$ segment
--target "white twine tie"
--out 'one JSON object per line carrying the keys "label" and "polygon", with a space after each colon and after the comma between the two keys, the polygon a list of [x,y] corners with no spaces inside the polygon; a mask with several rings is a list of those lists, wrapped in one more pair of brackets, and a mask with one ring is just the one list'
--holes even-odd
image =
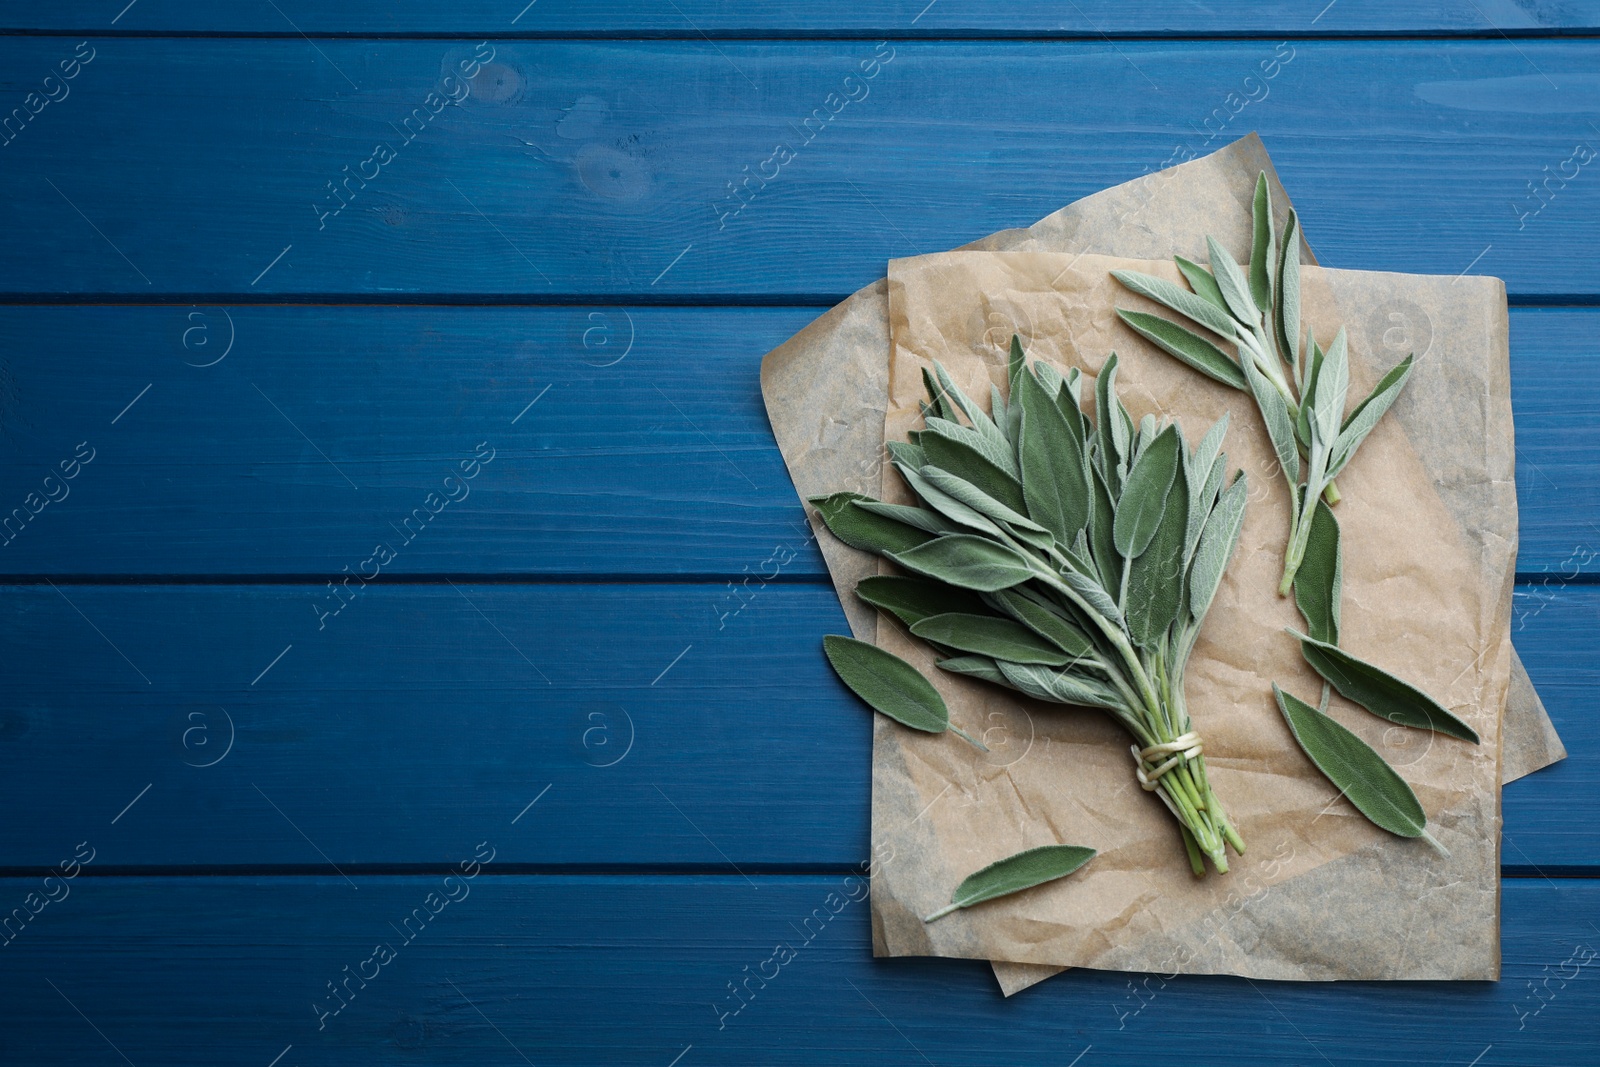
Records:
{"label": "white twine tie", "polygon": [[[1184,760],[1196,758],[1204,752],[1198,732],[1190,731],[1168,742],[1160,743],[1141,749],[1137,746],[1130,746],[1130,751],[1136,762],[1136,775],[1141,786],[1146,792],[1158,789],[1160,778]],[[1146,770],[1146,764],[1152,764],[1151,769]],[[1158,764],[1162,757],[1169,757]]]}

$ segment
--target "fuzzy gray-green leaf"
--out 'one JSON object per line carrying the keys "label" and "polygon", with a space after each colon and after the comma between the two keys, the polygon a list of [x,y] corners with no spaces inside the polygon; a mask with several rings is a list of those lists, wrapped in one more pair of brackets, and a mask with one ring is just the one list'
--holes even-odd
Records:
{"label": "fuzzy gray-green leaf", "polygon": [[824,650],[830,664],[844,683],[873,709],[911,728],[930,733],[943,733],[948,727],[948,708],[939,693],[915,667],[890,653],[863,641],[836,635],[826,635],[824,639]]}
{"label": "fuzzy gray-green leaf", "polygon": [[1323,448],[1333,450],[1343,420],[1349,385],[1348,346],[1346,330],[1341,327],[1324,355],[1315,384],[1313,427],[1315,436]]}
{"label": "fuzzy gray-green leaf", "polygon": [[1342,555],[1338,522],[1326,502],[1319,499],[1311,519],[1312,524],[1303,558],[1293,583],[1296,604],[1305,620],[1310,637],[1337,646],[1339,639],[1339,611],[1342,581]]}
{"label": "fuzzy gray-green leaf", "polygon": [[1227,251],[1214,238],[1207,236],[1207,243],[1210,266],[1214,277],[1232,316],[1245,326],[1253,328],[1259,324],[1260,312],[1250,292],[1249,281],[1245,273]]}
{"label": "fuzzy gray-green leaf", "polygon": [[935,369],[939,384],[956,405],[967,417],[975,431],[1001,453],[1010,452],[1010,443],[989,415],[976,403],[969,398],[956,386],[942,366],[936,362]]}
{"label": "fuzzy gray-green leaf", "polygon": [[1246,384],[1238,363],[1206,339],[1176,323],[1156,315],[1118,308],[1116,313],[1129,327],[1164,351],[1216,381],[1243,390]]}
{"label": "fuzzy gray-green leaf", "polygon": [[925,618],[949,612],[984,613],[987,607],[978,595],[934,580],[919,577],[898,575],[874,575],[857,582],[855,593],[861,600],[895,616],[908,627]]}
{"label": "fuzzy gray-green leaf", "polygon": [[1050,609],[1016,589],[995,592],[992,597],[1014,618],[1073,658],[1089,656],[1094,652],[1094,645],[1077,627]]}
{"label": "fuzzy gray-green leaf", "polygon": [[1264,309],[1271,307],[1273,286],[1270,272],[1277,266],[1270,192],[1265,173],[1259,173],[1253,201],[1253,236],[1249,279],[1252,298],[1257,308]]}
{"label": "fuzzy gray-green leaf", "polygon": [[1300,470],[1299,452],[1294,429],[1285,399],[1262,373],[1256,369],[1252,361],[1246,360],[1244,367],[1251,392],[1261,413],[1278,461],[1290,482],[1298,482]]}
{"label": "fuzzy gray-green leaf", "polygon": [[1248,490],[1246,479],[1241,475],[1222,493],[1206,521],[1192,559],[1189,578],[1189,608],[1191,616],[1197,620],[1203,619],[1219,587],[1228,562],[1236,546],[1242,524]]}
{"label": "fuzzy gray-green leaf", "polygon": [[1299,227],[1296,212],[1291,207],[1284,231],[1282,247],[1279,251],[1278,278],[1278,299],[1275,322],[1278,333],[1278,342],[1283,356],[1292,366],[1297,363],[1299,356],[1300,304],[1300,288]]}
{"label": "fuzzy gray-green leaf", "polygon": [[1089,675],[1069,669],[1018,664],[997,659],[996,664],[1010,686],[1027,695],[1050,702],[1089,707],[1119,708],[1123,699],[1103,682]]}
{"label": "fuzzy gray-green leaf", "polygon": [[958,533],[938,538],[904,552],[888,554],[888,558],[910,571],[947,582],[960,588],[983,592],[992,592],[1019,584],[1034,576],[1027,560],[1014,550],[986,538]]}
{"label": "fuzzy gray-green leaf", "polygon": [[890,518],[868,512],[857,504],[872,499],[855,493],[838,493],[809,499],[833,534],[850,547],[885,555],[915,547],[931,539],[929,533]]}
{"label": "fuzzy gray-green leaf", "polygon": [[951,421],[956,421],[957,416],[955,408],[943,389],[935,382],[934,377],[925,366],[921,371],[924,384],[930,398],[930,402],[938,416]]}
{"label": "fuzzy gray-green leaf", "polygon": [[1330,477],[1336,476],[1350,460],[1359,446],[1399,396],[1409,378],[1413,365],[1413,356],[1409,356],[1389,371],[1344,422],[1333,448],[1333,457],[1330,463]]}
{"label": "fuzzy gray-green leaf", "polygon": [[1134,559],[1129,568],[1125,614],[1130,635],[1139,647],[1150,648],[1177,618],[1183,598],[1184,553],[1189,517],[1189,494],[1186,479],[1180,476],[1174,478],[1168,492],[1159,525],[1147,548]]}
{"label": "fuzzy gray-green leaf", "polygon": [[940,668],[951,672],[977,678],[996,684],[1010,685],[992,658],[983,656],[967,655],[940,660],[936,662]]}
{"label": "fuzzy gray-green leaf", "polygon": [[1409,785],[1367,744],[1332,718],[1274,685],[1274,692],[1280,709],[1299,745],[1323,774],[1375,825],[1401,837],[1414,838],[1422,835],[1426,828],[1426,815]]}
{"label": "fuzzy gray-green leaf", "polygon": [[989,865],[964,879],[953,894],[951,905],[929,916],[925,921],[931,921],[952,911],[1018,892],[1067,876],[1084,866],[1096,853],[1094,849],[1081,846],[1054,845],[1030,849]]}
{"label": "fuzzy gray-green leaf", "polygon": [[1343,696],[1374,714],[1396,724],[1435,731],[1477,744],[1480,738],[1473,729],[1426,694],[1382,669],[1357,658],[1341,648],[1303,635],[1295,635],[1300,638],[1303,655],[1311,666]]}
{"label": "fuzzy gray-green leaf", "polygon": [[1115,547],[1114,532],[1114,508],[1104,480],[1096,470],[1092,475],[1093,506],[1089,527],[1089,546],[1098,572],[1097,576],[1106,588],[1115,588],[1120,581],[1123,564],[1122,557]]}
{"label": "fuzzy gray-green leaf", "polygon": [[[993,469],[1015,484],[1020,473],[1014,455],[1008,443],[996,445],[994,441],[967,427],[946,420],[934,418],[926,421],[919,441],[930,461],[958,473],[970,468],[971,461],[965,457],[972,456],[983,465],[983,469]],[[1016,489],[1020,496],[1020,485]]]}
{"label": "fuzzy gray-green leaf", "polygon": [[1115,548],[1125,558],[1135,558],[1145,551],[1160,524],[1167,497],[1179,469],[1181,441],[1175,424],[1163,431],[1135,461],[1116,507],[1113,529]]}
{"label": "fuzzy gray-green leaf", "polygon": [[1113,277],[1127,288],[1175,311],[1199,325],[1230,340],[1236,335],[1238,327],[1228,312],[1200,296],[1164,279],[1134,271],[1112,271]]}
{"label": "fuzzy gray-green leaf", "polygon": [[875,500],[861,500],[856,502],[856,506],[870,513],[897,521],[934,535],[961,531],[957,525],[936,512],[908,505],[892,504]]}
{"label": "fuzzy gray-green leaf", "polygon": [[1065,666],[1074,659],[1018,622],[991,616],[956,613],[946,613],[928,617],[911,626],[911,633],[925,640],[960,651],[1015,663],[1045,666]]}
{"label": "fuzzy gray-green leaf", "polygon": [[1019,538],[1042,547],[1047,545],[1054,539],[1050,531],[967,481],[930,463],[918,472],[930,485],[982,514],[993,521],[1003,523]]}
{"label": "fuzzy gray-green leaf", "polygon": [[1069,545],[1087,524],[1091,504],[1088,468],[1079,437],[1056,403],[1032,374],[1023,373],[1019,379],[1022,420],[1019,454],[1027,513],[1036,522],[1050,530],[1060,544]]}
{"label": "fuzzy gray-green leaf", "polygon": [[1189,283],[1194,292],[1225,312],[1227,306],[1212,274],[1203,267],[1181,256],[1174,256],[1174,261],[1180,272]]}

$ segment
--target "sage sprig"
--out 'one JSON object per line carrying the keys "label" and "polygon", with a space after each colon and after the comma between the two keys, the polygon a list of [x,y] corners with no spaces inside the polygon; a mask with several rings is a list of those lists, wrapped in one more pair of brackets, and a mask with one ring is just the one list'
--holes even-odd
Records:
{"label": "sage sprig", "polygon": [[[1410,355],[1381,378],[1371,393],[1346,415],[1349,386],[1348,343],[1342,326],[1325,350],[1308,328],[1301,344],[1299,224],[1292,208],[1280,240],[1274,238],[1270,192],[1264,172],[1258,178],[1253,205],[1253,239],[1248,274],[1214,238],[1207,237],[1210,270],[1177,256],[1176,263],[1192,290],[1134,270],[1112,272],[1121,284],[1181,315],[1189,326],[1147,313],[1118,309],[1120,319],[1156,346],[1212,378],[1250,394],[1262,416],[1291,496],[1291,525],[1279,593],[1287,597],[1304,559],[1320,500],[1337,503],[1339,496],[1335,480],[1403,389],[1414,363]],[[1235,348],[1232,357],[1191,325]]]}
{"label": "sage sprig", "polygon": [[1029,849],[988,865],[963,880],[953,894],[951,903],[924,918],[924,923],[930,923],[955,911],[1043,884],[1066,876],[1078,870],[1096,855],[1096,850],[1084,846],[1054,845]]}
{"label": "sage sprig", "polygon": [[1064,377],[1046,362],[1027,363],[1019,341],[1013,337],[1006,398],[995,388],[988,413],[960,390],[938,364],[928,376],[923,428],[888,446],[890,457],[921,506],[894,505],[847,493],[812,499],[823,521],[847,544],[883,555],[912,575],[864,579],[857,594],[902,622],[943,656],[938,666],[1051,702],[1105,709],[1132,735],[1135,776],[1144,790],[1156,793],[1177,819],[1193,870],[1227,870],[1227,846],[1242,854],[1243,844],[1212,788],[1184,695],[1184,670],[1238,537],[1247,493],[1242,471],[1227,482],[1223,419],[1191,450],[1177,425],[1160,425],[1150,416],[1136,425],[1115,393],[1116,355],[1109,356],[1095,384],[1092,422],[1082,410],[1084,380],[1075,368]]}

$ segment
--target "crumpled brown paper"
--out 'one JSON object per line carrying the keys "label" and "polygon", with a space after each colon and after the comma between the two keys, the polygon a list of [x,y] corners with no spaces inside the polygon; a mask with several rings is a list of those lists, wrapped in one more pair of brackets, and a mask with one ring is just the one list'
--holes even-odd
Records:
{"label": "crumpled brown paper", "polygon": [[[1245,469],[1252,485],[1240,542],[1189,665],[1186,694],[1213,785],[1250,848],[1226,876],[1193,877],[1171,814],[1137,787],[1126,737],[1104,713],[1042,704],[994,686],[937,671],[928,648],[896,626],[878,626],[875,641],[935,677],[962,729],[1033,739],[1025,751],[1009,745],[999,759],[880,719],[874,735],[873,847],[894,854],[872,877],[875,954],[959,956],[1136,971],[1237,974],[1272,979],[1491,979],[1498,976],[1499,727],[1510,670],[1509,609],[1516,527],[1504,290],[1498,279],[1401,276],[1305,268],[1302,293],[1304,320],[1325,332],[1391,293],[1402,292],[1434,322],[1434,350],[1419,360],[1406,393],[1341,476],[1340,522],[1346,548],[1341,644],[1431,692],[1481,734],[1481,746],[1396,727],[1336,698],[1329,712],[1379,750],[1412,784],[1448,857],[1370,826],[1300,752],[1270,697],[1273,682],[1314,702],[1321,685],[1282,628],[1302,624],[1291,600],[1277,596],[1290,501],[1260,419],[1245,394],[1205,379],[1144,342],[1115,319],[1115,306],[1157,310],[1110,279],[1111,269],[1134,269],[1182,281],[1170,262],[1047,253],[952,252],[890,263],[891,352],[886,438],[899,441],[920,422],[921,368],[937,358],[971,397],[1005,384],[1007,341],[973,328],[998,300],[1012,310],[1029,356],[1095,374],[1113,349],[1121,356],[1118,389],[1135,421],[1149,413],[1178,420],[1191,442],[1227,411],[1229,467]],[[1100,854],[1081,874],[926,925],[965,874],[1012,853],[1050,842],[1092,845]],[[1352,337],[1351,393],[1364,396],[1393,360]],[[1445,464],[1423,462],[1416,447],[1446,433],[1461,443]],[[884,470],[878,496],[909,500],[896,472]]]}
{"label": "crumpled brown paper", "polygon": [[[842,302],[764,359],[761,384],[775,435],[801,497],[843,489],[875,492],[882,461],[883,414],[887,389],[888,310],[886,284],[882,280]],[[1289,203],[1263,147],[1253,134],[1212,155],[1087,197],[1026,229],[1000,232],[970,247],[1062,251],[1101,248],[1154,257],[1179,253],[1203,259],[1205,233],[1234,234],[1248,215],[1247,192],[1257,172],[1267,171],[1277,205]],[[1503,776],[1508,781],[1566,756],[1530,683],[1513,655],[1513,695],[1505,716]],[[874,614],[848,593],[857,579],[873,572],[874,558],[842,545],[822,530],[818,539],[855,636],[871,641],[877,628]],[[1367,324],[1384,348],[1406,343],[1422,347],[1414,334],[1421,330],[1431,341],[1431,324],[1420,322],[1404,304],[1385,308]],[[995,969],[1007,994],[1054,973],[1054,968],[998,963]],[[1007,333],[1011,325],[1004,309],[997,307],[984,329]]]}

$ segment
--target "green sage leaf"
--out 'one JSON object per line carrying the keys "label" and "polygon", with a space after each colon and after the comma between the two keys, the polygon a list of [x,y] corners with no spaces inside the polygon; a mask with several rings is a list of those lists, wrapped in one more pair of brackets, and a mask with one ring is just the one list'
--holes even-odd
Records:
{"label": "green sage leaf", "polygon": [[1278,333],[1278,342],[1283,356],[1292,366],[1298,365],[1299,353],[1300,305],[1300,288],[1299,227],[1296,212],[1291,207],[1284,231],[1278,267],[1277,301],[1275,323]]}
{"label": "green sage leaf", "polygon": [[1019,664],[997,659],[996,665],[1010,686],[1027,695],[1049,702],[1088,707],[1122,708],[1122,698],[1103,682],[1087,674],[1069,669]]}
{"label": "green sage leaf", "polygon": [[1389,371],[1345,421],[1334,444],[1329,477],[1336,476],[1353,456],[1356,450],[1399,396],[1409,378],[1413,365],[1413,357],[1408,355],[1404,360]]}
{"label": "green sage leaf", "polygon": [[915,667],[896,656],[869,643],[837,635],[826,635],[823,648],[831,666],[845,684],[873,709],[910,728],[929,733],[943,733],[949,726],[948,708],[939,693]]}
{"label": "green sage leaf", "polygon": [[1228,488],[1223,491],[1205,523],[1192,559],[1189,578],[1189,611],[1196,622],[1203,620],[1219,587],[1228,562],[1236,546],[1242,525],[1248,490],[1245,478],[1241,473]]}
{"label": "green sage leaf", "polygon": [[1141,312],[1129,311],[1118,308],[1115,312],[1129,327],[1164,351],[1196,370],[1221,383],[1242,390],[1246,389],[1246,383],[1238,362],[1224,353],[1209,341],[1175,323],[1161,317]]}
{"label": "green sage leaf", "polygon": [[918,470],[910,469],[897,463],[897,467],[908,484],[922,501],[943,516],[961,526],[999,537],[1000,528],[984,515],[938,489],[921,476]]}
{"label": "green sage leaf", "polygon": [[924,921],[931,922],[956,910],[1011,894],[1067,876],[1084,866],[1096,853],[1094,849],[1081,846],[1054,845],[1030,849],[993,863],[964,879],[953,894],[951,904],[927,917]]}
{"label": "green sage leaf", "polygon": [[967,417],[974,431],[981,437],[986,439],[999,455],[1010,454],[1010,443],[988,414],[977,404],[969,398],[955,385],[941,365],[935,362],[935,371],[940,385],[958,407]]}
{"label": "green sage leaf", "polygon": [[1250,292],[1249,281],[1244,272],[1224,248],[1213,237],[1207,236],[1207,244],[1211,270],[1230,312],[1239,323],[1248,328],[1259,326],[1261,314]]}
{"label": "green sage leaf", "polygon": [[889,441],[886,445],[892,461],[898,466],[909,467],[914,470],[919,468],[927,463],[925,453],[919,445],[911,442],[901,442]]}
{"label": "green sage leaf", "polygon": [[1016,589],[998,591],[991,595],[1009,614],[1074,659],[1094,654],[1094,645],[1080,629],[1049,608]]}
{"label": "green sage leaf", "polygon": [[1339,638],[1339,614],[1342,580],[1342,554],[1338,522],[1331,509],[1324,500],[1319,499],[1311,519],[1311,528],[1303,558],[1293,583],[1296,604],[1305,620],[1310,637],[1330,645],[1337,645]]}
{"label": "green sage leaf", "polygon": [[1104,479],[1097,470],[1092,473],[1093,506],[1089,527],[1089,545],[1101,583],[1107,588],[1116,588],[1120,580],[1124,561],[1115,546],[1114,531],[1114,507]]}
{"label": "green sage leaf", "polygon": [[1120,494],[1129,454],[1131,433],[1115,390],[1115,377],[1119,360],[1114,352],[1109,355],[1096,379],[1096,435],[1098,446],[1099,470],[1114,501]]}
{"label": "green sage leaf", "polygon": [[[997,446],[994,441],[965,426],[938,418],[927,420],[919,441],[930,461],[958,473],[965,469],[973,469],[968,456],[975,457],[984,470],[993,470],[1016,486],[1016,493],[1020,498],[1020,486],[1017,482],[1020,472],[1013,452],[1008,442],[1003,441]],[[985,476],[967,479],[980,483]]]}
{"label": "green sage leaf", "polygon": [[1227,306],[1212,274],[1203,267],[1181,256],[1175,256],[1174,260],[1180,272],[1189,283],[1194,292],[1225,312]]}
{"label": "green sage leaf", "polygon": [[1300,640],[1303,654],[1309,664],[1343,696],[1374,714],[1396,724],[1435,731],[1477,744],[1480,738],[1473,729],[1426,694],[1383,670],[1357,658],[1341,648],[1305,635],[1294,634]]}
{"label": "green sage leaf", "polygon": [[1239,328],[1227,311],[1204,298],[1164,279],[1134,271],[1113,271],[1111,275],[1127,288],[1159,303],[1226,339],[1235,338]]}
{"label": "green sage leaf", "polygon": [[953,611],[974,614],[983,614],[987,607],[976,594],[925,578],[899,575],[875,575],[860,580],[855,587],[855,595],[868,604],[890,613],[909,627],[925,618]]}
{"label": "green sage leaf", "polygon": [[921,371],[923,382],[930,398],[930,402],[939,417],[952,421],[956,421],[957,417],[955,408],[942,388],[935,381],[934,377],[925,366]]}
{"label": "green sage leaf", "polygon": [[836,493],[830,495],[809,498],[832,533],[850,547],[884,555],[910,549],[931,539],[929,533],[893,519],[866,511],[857,504],[872,499],[856,493]]}
{"label": "green sage leaf", "polygon": [[1025,354],[1018,335],[1013,334],[1011,339],[1008,360],[1008,371],[1009,393],[1014,400],[1017,396],[1018,381],[1026,366]]}
{"label": "green sage leaf", "polygon": [[952,673],[960,674],[1002,685],[1009,685],[993,659],[983,656],[971,655],[947,658],[936,662],[939,667]]}
{"label": "green sage leaf", "polygon": [[1035,575],[1028,560],[1013,549],[985,538],[967,534],[941,536],[904,552],[889,553],[888,558],[910,571],[940,580],[961,588],[984,592],[992,592],[1018,585]]}
{"label": "green sage leaf", "polygon": [[1342,325],[1325,354],[1315,383],[1312,427],[1321,447],[1331,451],[1334,447],[1343,420],[1349,385],[1348,345],[1346,332]]}
{"label": "green sage leaf", "polygon": [[1253,202],[1253,235],[1249,279],[1251,296],[1257,308],[1266,309],[1272,306],[1273,290],[1271,272],[1277,265],[1278,258],[1276,252],[1270,192],[1265,173],[1261,172],[1258,176]]}
{"label": "green sage leaf", "polygon": [[1243,364],[1250,391],[1261,413],[1277,458],[1290,482],[1297,482],[1300,474],[1299,452],[1294,429],[1285,398],[1267,378],[1256,368],[1253,361],[1247,359]]}
{"label": "green sage leaf", "polygon": [[1074,659],[1018,622],[991,616],[956,613],[947,613],[929,617],[911,625],[911,633],[925,640],[960,651],[1015,663],[1048,666],[1065,666]]}
{"label": "green sage leaf", "polygon": [[1157,436],[1155,440],[1135,461],[1117,505],[1113,526],[1113,537],[1116,549],[1125,558],[1135,558],[1146,549],[1160,524],[1167,497],[1177,474],[1181,444],[1177,428],[1174,424]]}
{"label": "green sage leaf", "polygon": [[1036,522],[1050,530],[1060,544],[1069,545],[1087,524],[1091,504],[1088,467],[1080,438],[1060,409],[1055,399],[1033,375],[1024,373],[1018,381],[1022,419],[1019,455],[1027,514]]}
{"label": "green sage leaf", "polygon": [[930,463],[918,472],[933,487],[997,522],[1002,523],[1031,543],[1050,544],[1054,537],[1048,530],[971,483]]}
{"label": "green sage leaf", "polygon": [[1414,838],[1423,835],[1426,829],[1426,816],[1412,789],[1370,746],[1329,716],[1274,685],[1277,702],[1298,744],[1323,774],[1375,825],[1401,837]]}
{"label": "green sage leaf", "polygon": [[868,499],[856,501],[856,506],[868,512],[901,522],[920,530],[935,535],[947,533],[960,532],[960,527],[936,512],[914,506],[894,504]]}
{"label": "green sage leaf", "polygon": [[[1152,647],[1177,618],[1183,598],[1184,553],[1189,517],[1189,493],[1185,477],[1175,477],[1168,492],[1158,526],[1146,549],[1135,557],[1129,567],[1125,614],[1130,635],[1139,647]],[[1128,496],[1125,491],[1122,507],[1127,507]],[[1130,473],[1129,486],[1134,486],[1134,474]]]}

